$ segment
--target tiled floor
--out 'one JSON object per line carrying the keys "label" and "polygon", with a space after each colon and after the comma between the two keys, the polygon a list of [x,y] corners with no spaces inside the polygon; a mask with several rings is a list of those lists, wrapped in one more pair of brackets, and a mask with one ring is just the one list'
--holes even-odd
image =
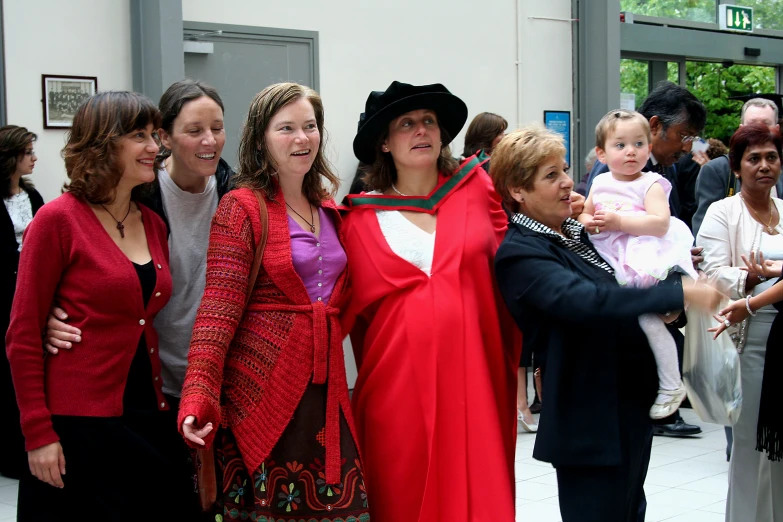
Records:
{"label": "tiled floor", "polygon": [[[702,426],[703,434],[687,438],[654,437],[651,459],[645,485],[648,506],[646,522],[724,522],[728,466],[725,455],[726,441],[723,426],[702,423],[691,409],[682,409],[684,421]],[[535,460],[531,457],[536,434],[520,433],[518,437],[515,466],[517,522],[560,522],[557,484],[554,470],[550,465]]]}
{"label": "tiled floor", "polygon": [[[681,414],[687,422],[700,425],[704,432],[699,436],[680,439],[665,437],[654,437],[652,455],[645,487],[648,503],[646,522],[723,522],[724,518],[728,464],[725,459],[725,436],[722,426],[703,424],[691,410],[683,409]],[[522,433],[518,435],[515,468],[516,474],[517,522],[560,522],[556,480],[553,468],[548,464],[534,460],[531,456],[536,434]],[[16,517],[17,487],[16,481],[0,477],[0,522],[13,521]]]}

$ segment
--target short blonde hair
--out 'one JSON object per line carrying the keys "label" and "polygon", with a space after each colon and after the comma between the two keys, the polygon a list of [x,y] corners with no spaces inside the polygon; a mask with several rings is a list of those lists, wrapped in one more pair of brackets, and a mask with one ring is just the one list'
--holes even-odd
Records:
{"label": "short blonde hair", "polygon": [[652,140],[650,128],[648,120],[641,114],[635,111],[631,111],[623,109],[617,109],[608,112],[598,123],[595,128],[596,140],[596,147],[605,149],[605,143],[608,138],[609,134],[615,130],[619,121],[636,121],[644,130],[649,144]]}
{"label": "short blonde hair", "polygon": [[496,147],[491,157],[490,168],[490,173],[495,189],[509,208],[514,211],[518,210],[518,206],[511,194],[511,190],[521,188],[527,190],[531,190],[533,186],[535,173],[544,159],[556,155],[565,157],[566,151],[563,136],[546,129],[539,124],[524,127],[505,136]]}

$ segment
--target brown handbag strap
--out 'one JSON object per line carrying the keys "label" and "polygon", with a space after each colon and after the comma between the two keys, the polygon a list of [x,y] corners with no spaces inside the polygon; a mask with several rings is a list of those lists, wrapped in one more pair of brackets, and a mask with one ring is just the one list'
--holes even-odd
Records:
{"label": "brown handbag strap", "polygon": [[253,190],[259,205],[259,213],[261,225],[261,236],[257,244],[252,268],[249,276],[246,303],[246,307],[250,299],[262,262],[263,255],[268,235],[268,211],[263,196],[259,190]]}

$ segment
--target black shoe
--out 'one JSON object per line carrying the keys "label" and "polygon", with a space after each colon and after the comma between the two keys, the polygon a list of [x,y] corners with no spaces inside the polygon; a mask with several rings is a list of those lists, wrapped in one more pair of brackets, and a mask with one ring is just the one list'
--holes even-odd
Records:
{"label": "black shoe", "polygon": [[536,414],[541,412],[542,408],[542,404],[540,401],[536,400],[529,407],[531,413]]}
{"label": "black shoe", "polygon": [[677,437],[685,437],[700,434],[702,431],[699,426],[687,424],[680,417],[672,424],[653,425],[653,435],[665,435]]}

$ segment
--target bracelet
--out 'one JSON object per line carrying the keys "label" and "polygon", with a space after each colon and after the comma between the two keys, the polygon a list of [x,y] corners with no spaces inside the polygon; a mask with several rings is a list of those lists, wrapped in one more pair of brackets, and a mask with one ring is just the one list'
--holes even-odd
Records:
{"label": "bracelet", "polygon": [[767,277],[766,277],[762,275],[757,275],[758,278],[760,282],[764,282],[767,281]]}
{"label": "bracelet", "polygon": [[745,297],[746,308],[750,316],[756,316],[758,312],[754,312],[751,308],[750,301],[751,296],[749,295]]}

